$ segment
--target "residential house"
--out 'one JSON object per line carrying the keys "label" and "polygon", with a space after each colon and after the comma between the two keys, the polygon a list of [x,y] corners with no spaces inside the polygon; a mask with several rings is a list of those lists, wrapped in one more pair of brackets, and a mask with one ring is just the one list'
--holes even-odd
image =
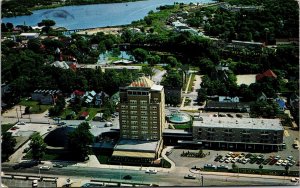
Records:
{"label": "residential house", "polygon": [[35,39],[39,37],[39,33],[22,33],[21,32],[20,37],[28,40],[31,39]]}
{"label": "residential house", "polygon": [[89,116],[89,112],[85,111],[83,112],[82,112],[79,118],[81,120],[86,120]]}
{"label": "residential house", "polygon": [[257,74],[256,77],[256,81],[258,81],[264,78],[265,77],[267,77],[275,79],[277,78],[277,76],[273,71],[269,69],[269,70],[266,71],[262,74]]}
{"label": "residential house", "polygon": [[283,113],[284,112],[286,108],[285,102],[281,97],[280,99],[279,97],[275,99],[276,103],[278,104],[278,108],[281,113]]}
{"label": "residential house", "polygon": [[257,101],[267,101],[268,98],[267,97],[264,92],[260,92],[262,93],[257,97]]}
{"label": "residential house", "polygon": [[103,120],[103,113],[98,113],[94,116],[93,121],[99,121]]}
{"label": "residential house", "polygon": [[234,103],[238,103],[239,101],[239,97],[235,96],[236,97],[223,96],[219,96],[219,102],[223,102]]}

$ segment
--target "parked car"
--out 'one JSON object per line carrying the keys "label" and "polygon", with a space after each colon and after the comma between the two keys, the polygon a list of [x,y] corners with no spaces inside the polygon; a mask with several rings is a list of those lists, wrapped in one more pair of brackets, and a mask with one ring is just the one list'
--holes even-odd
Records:
{"label": "parked car", "polygon": [[187,174],[189,175],[185,175],[184,178],[185,179],[196,179],[196,176],[191,174]]}
{"label": "parked car", "polygon": [[48,166],[40,166],[39,169],[42,170],[50,170],[50,167]]}
{"label": "parked car", "polygon": [[281,159],[277,161],[276,164],[277,165],[281,165],[283,161],[283,159],[282,161]]}
{"label": "parked car", "polygon": [[222,158],[218,161],[220,162],[224,162],[224,160],[226,159]]}
{"label": "parked car", "polygon": [[206,164],[205,163],[204,168],[216,169],[216,166],[211,164]]}
{"label": "parked car", "polygon": [[20,122],[16,125],[25,125],[25,122]]}
{"label": "parked car", "polygon": [[32,183],[32,187],[37,187],[38,185],[38,180],[33,180]]}
{"label": "parked car", "polygon": [[228,113],[227,115],[228,117],[232,117],[234,116]]}
{"label": "parked car", "polygon": [[217,166],[217,169],[229,169],[229,167],[224,165],[221,165]]}
{"label": "parked car", "polygon": [[236,114],[236,117],[240,118],[244,117],[240,114]]}
{"label": "parked car", "polygon": [[269,164],[270,165],[274,165],[278,160],[277,159],[273,159]]}

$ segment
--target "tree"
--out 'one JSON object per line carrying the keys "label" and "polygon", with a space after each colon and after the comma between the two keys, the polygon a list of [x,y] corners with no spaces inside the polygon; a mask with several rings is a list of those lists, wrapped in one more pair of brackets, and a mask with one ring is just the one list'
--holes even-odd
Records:
{"label": "tree", "polygon": [[261,164],[259,165],[260,173],[262,174],[263,165]]}
{"label": "tree", "polygon": [[39,39],[29,39],[27,45],[28,45],[28,49],[29,49],[35,52],[39,52],[40,50],[41,43]]}
{"label": "tree", "polygon": [[46,150],[47,145],[45,144],[43,139],[41,135],[37,132],[36,132],[32,134],[30,138],[31,138],[31,141],[29,145],[31,150],[32,156],[33,159],[36,160],[40,161],[44,155]]}
{"label": "tree", "polygon": [[14,148],[16,145],[16,140],[13,136],[12,138],[12,133],[10,132],[4,132],[2,135],[2,141],[1,143],[2,153],[1,157],[2,161],[3,162],[8,159],[9,156],[14,152]]}
{"label": "tree", "polygon": [[145,50],[140,48],[137,48],[133,50],[133,54],[135,58],[138,62],[143,62],[145,61],[147,56],[148,56],[148,51]]}
{"label": "tree", "polygon": [[55,25],[57,23],[53,20],[47,19],[48,20],[43,20],[40,22],[38,24],[39,27],[43,26],[50,27]]}
{"label": "tree", "polygon": [[93,143],[93,139],[94,139],[93,135],[89,132],[90,127],[88,122],[84,122],[80,124],[79,125],[73,132],[71,132],[68,136],[68,148],[74,158],[81,161],[85,160],[88,155],[90,150],[89,145]]}

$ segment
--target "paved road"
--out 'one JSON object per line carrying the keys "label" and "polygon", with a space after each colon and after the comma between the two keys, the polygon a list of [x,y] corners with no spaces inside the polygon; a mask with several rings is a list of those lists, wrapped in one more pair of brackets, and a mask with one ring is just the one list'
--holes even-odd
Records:
{"label": "paved road", "polygon": [[[154,183],[158,184],[162,186],[199,186],[200,182],[199,180],[201,176],[203,176],[204,182],[204,186],[231,185],[246,185],[250,186],[257,185],[294,185],[294,183],[290,182],[290,179],[280,179],[256,177],[243,177],[234,175],[228,176],[202,173],[198,175],[196,180],[192,180],[184,179],[183,176],[190,173],[188,168],[180,168],[170,172],[164,172],[160,171],[156,174],[147,174],[142,170],[134,170],[122,169],[122,167],[119,169],[104,169],[84,167],[76,167],[70,166],[72,167],[56,168],[58,169],[53,168],[48,171],[41,171],[42,176],[46,174],[56,177],[62,176],[73,177],[78,177],[92,179],[98,179],[114,181],[119,181],[126,175],[132,175],[132,181],[147,183]],[[39,175],[38,167],[34,167],[32,168],[18,170],[18,175],[25,174]],[[17,172],[8,166],[10,165],[4,164],[2,170],[6,173],[13,172]]]}

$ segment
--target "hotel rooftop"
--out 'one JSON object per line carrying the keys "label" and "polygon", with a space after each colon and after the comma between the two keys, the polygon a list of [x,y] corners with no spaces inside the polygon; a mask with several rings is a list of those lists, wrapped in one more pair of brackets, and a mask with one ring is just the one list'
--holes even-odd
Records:
{"label": "hotel rooftop", "polygon": [[222,128],[226,128],[249,129],[253,129],[268,130],[266,129],[273,130],[283,130],[283,128],[281,124],[279,119],[272,119],[252,118],[240,118],[220,117],[201,117],[196,119],[193,123],[193,126],[198,127],[207,127]]}

